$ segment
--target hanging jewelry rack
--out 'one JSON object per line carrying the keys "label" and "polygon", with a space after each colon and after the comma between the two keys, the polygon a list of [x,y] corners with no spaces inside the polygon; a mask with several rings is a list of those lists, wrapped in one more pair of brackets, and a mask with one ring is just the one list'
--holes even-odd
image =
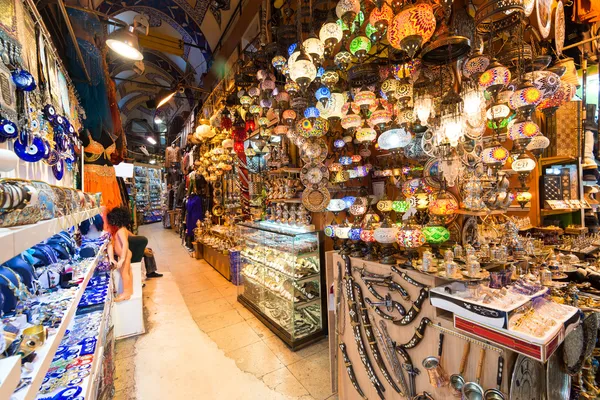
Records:
{"label": "hanging jewelry rack", "polygon": [[478,340],[468,336],[462,334],[447,328],[437,325],[432,322],[431,321],[428,325],[442,332],[459,338],[486,349],[499,353],[503,353],[504,350],[495,346],[490,345],[489,343]]}

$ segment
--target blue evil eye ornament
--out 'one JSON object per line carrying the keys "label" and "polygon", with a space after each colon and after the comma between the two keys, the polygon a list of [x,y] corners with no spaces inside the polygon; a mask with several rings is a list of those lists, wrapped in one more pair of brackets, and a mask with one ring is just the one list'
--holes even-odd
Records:
{"label": "blue evil eye ornament", "polygon": [[56,117],[57,115],[56,110],[53,105],[49,104],[47,104],[43,109],[43,113],[45,117],[48,121],[53,121]]}
{"label": "blue evil eye ornament", "polygon": [[66,132],[70,135],[74,135],[76,133],[75,129],[67,118],[65,118],[65,124],[64,124]]}
{"label": "blue evil eye ornament", "polygon": [[360,234],[362,230],[361,228],[351,228],[348,235],[349,239],[352,240],[356,241],[360,240]]}
{"label": "blue evil eye ornament", "polygon": [[58,114],[52,123],[55,127],[59,126],[63,128],[65,127],[65,123],[66,119],[62,116]]}
{"label": "blue evil eye ornament", "polygon": [[43,140],[39,137],[35,136],[30,139],[28,133],[19,135],[19,139],[14,142],[14,150],[18,157],[25,161],[30,162],[36,162],[42,160],[44,156],[45,152],[44,144]]}
{"label": "blue evil eye ornament", "polygon": [[0,137],[4,138],[5,139],[13,139],[17,137],[19,132],[17,127],[15,123],[7,119],[1,119],[0,122]]}
{"label": "blue evil eye ornament", "polygon": [[16,69],[11,74],[13,82],[18,89],[24,91],[30,91],[34,90],[37,86],[34,78],[32,74],[26,70],[20,69]]}
{"label": "blue evil eye ornament", "polygon": [[79,396],[82,392],[82,387],[78,386],[69,386],[55,395],[52,399],[55,400],[75,400],[77,396]]}
{"label": "blue evil eye ornament", "polygon": [[56,164],[52,166],[52,172],[56,179],[60,181],[63,178],[65,169],[64,160],[60,159]]}
{"label": "blue evil eye ornament", "polygon": [[47,158],[44,158],[44,161],[47,165],[52,166],[58,163],[60,159],[60,156],[58,152],[54,149],[51,149],[50,148],[49,153]]}

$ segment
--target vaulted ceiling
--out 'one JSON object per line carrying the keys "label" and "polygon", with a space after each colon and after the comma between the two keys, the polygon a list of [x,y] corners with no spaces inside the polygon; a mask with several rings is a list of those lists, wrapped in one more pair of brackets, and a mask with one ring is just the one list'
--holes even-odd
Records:
{"label": "vaulted ceiling", "polygon": [[[157,112],[148,101],[154,100],[161,89],[179,84],[199,87],[203,87],[203,77],[210,67],[212,59],[212,51],[220,39],[240,0],[122,0],[120,1],[99,1],[94,5],[96,10],[127,23],[132,24],[136,15],[143,14],[150,23],[150,37],[170,37],[183,42],[183,51],[179,54],[147,48],[143,50],[144,73],[140,74],[134,68],[134,64],[114,54],[109,53],[109,70],[117,85],[118,101],[124,126],[129,137],[135,142],[136,136],[140,136],[142,131],[140,121],[148,121],[147,127],[153,128],[155,132],[166,132],[169,122],[176,116],[190,111],[196,102],[197,93],[189,89],[177,96]],[[156,114],[164,122],[160,124],[153,123]],[[108,26],[108,34],[116,28]]]}

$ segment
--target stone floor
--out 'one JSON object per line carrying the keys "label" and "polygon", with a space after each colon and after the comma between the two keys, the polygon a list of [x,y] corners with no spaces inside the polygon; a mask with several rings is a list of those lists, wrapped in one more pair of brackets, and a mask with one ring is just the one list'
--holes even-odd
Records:
{"label": "stone floor", "polygon": [[115,400],[189,399],[193,400],[232,399],[291,399],[312,400],[337,399],[337,395],[332,394],[329,376],[328,345],[326,339],[297,352],[290,351],[285,344],[239,303],[236,298],[237,289],[204,261],[191,258],[173,231],[164,229],[160,223],[141,227],[140,234],[149,237],[149,246],[154,250],[158,268],[165,277],[146,281],[144,292],[144,303],[147,334],[118,341],[116,347],[116,359]]}

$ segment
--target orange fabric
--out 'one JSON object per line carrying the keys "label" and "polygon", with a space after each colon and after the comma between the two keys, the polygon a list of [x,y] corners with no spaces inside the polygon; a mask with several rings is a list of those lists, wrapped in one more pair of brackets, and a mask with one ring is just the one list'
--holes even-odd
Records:
{"label": "orange fabric", "polygon": [[86,192],[95,193],[102,192],[102,200],[101,205],[106,206],[108,212],[111,210],[122,205],[122,201],[120,193],[120,189],[116,179],[115,171],[113,166],[104,166],[92,164],[84,164],[84,187]]}

